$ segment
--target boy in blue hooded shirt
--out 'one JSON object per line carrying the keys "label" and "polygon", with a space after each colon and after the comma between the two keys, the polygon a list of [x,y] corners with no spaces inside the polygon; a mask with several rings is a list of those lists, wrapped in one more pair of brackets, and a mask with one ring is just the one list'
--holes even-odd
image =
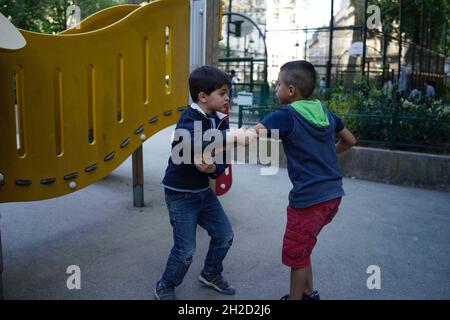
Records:
{"label": "boy in blue hooded shirt", "polygon": [[[277,87],[277,96],[281,104],[286,105],[279,110],[270,114],[250,130],[255,130],[258,134],[262,130],[278,130],[287,158],[287,165],[289,177],[293,185],[289,195],[289,205],[287,209],[287,223],[283,241],[282,262],[291,268],[290,294],[282,299],[301,300],[316,300],[320,299],[318,292],[314,290],[311,261],[310,257],[321,229],[333,219],[338,210],[341,198],[345,194],[342,185],[342,179],[338,166],[337,154],[346,151],[356,144],[356,140],[350,131],[345,128],[340,118],[325,107],[317,100],[310,99],[316,84],[316,74],[314,66],[306,61],[292,61],[283,65],[280,70]],[[340,139],[336,145],[336,138]]]}

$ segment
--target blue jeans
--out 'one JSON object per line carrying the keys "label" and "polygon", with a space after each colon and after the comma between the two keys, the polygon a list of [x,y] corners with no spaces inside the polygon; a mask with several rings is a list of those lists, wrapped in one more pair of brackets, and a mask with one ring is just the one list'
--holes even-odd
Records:
{"label": "blue jeans", "polygon": [[173,232],[174,245],[169,255],[165,271],[162,276],[161,281],[164,286],[178,286],[182,281],[192,262],[196,246],[196,236],[197,224],[206,230],[211,238],[203,270],[208,275],[219,275],[223,270],[222,262],[232,244],[233,238],[233,233],[231,225],[217,197],[212,189],[196,193],[180,192],[165,189],[165,198],[168,209]]}

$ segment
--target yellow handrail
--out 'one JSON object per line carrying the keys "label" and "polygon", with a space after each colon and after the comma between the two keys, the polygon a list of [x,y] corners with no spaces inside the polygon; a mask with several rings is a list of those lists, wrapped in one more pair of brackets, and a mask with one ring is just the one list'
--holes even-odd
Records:
{"label": "yellow handrail", "polygon": [[124,5],[119,5],[107,8],[93,14],[82,21],[75,27],[66,30],[58,34],[67,34],[77,34],[97,30],[101,28],[109,26],[114,23],[122,19],[135,10],[139,8],[140,5],[126,4]]}

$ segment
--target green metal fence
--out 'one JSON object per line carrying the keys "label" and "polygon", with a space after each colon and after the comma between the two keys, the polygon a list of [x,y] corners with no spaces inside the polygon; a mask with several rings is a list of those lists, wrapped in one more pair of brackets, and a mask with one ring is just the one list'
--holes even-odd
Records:
{"label": "green metal fence", "polygon": [[450,152],[450,121],[446,120],[438,120],[429,118],[415,117],[393,113],[389,115],[351,114],[339,114],[348,129],[354,133],[361,145],[371,145],[383,147],[395,150],[400,149],[414,151],[422,151],[429,150],[442,151],[446,153]]}
{"label": "green metal fence", "polygon": [[[422,151],[432,151],[446,154],[450,154],[450,121],[404,115],[393,112],[391,114],[383,115],[351,113],[337,113],[341,118],[348,129],[357,137],[359,145],[387,148],[394,150]],[[244,126],[250,126],[254,125],[267,115],[278,109],[274,108],[254,106],[240,106],[239,111],[239,127]]]}
{"label": "green metal fence", "polygon": [[243,126],[252,126],[256,124],[261,120],[267,115],[274,111],[278,110],[277,109],[268,107],[252,106],[239,106],[238,121],[238,126],[239,128]]}
{"label": "green metal fence", "polygon": [[270,94],[269,89],[269,85],[266,83],[259,83],[253,82],[255,83],[237,83],[233,84],[233,90],[234,92],[232,93],[234,97],[237,97],[237,94],[242,91],[251,92],[253,95],[253,103],[257,105],[261,105],[262,106],[267,105]]}

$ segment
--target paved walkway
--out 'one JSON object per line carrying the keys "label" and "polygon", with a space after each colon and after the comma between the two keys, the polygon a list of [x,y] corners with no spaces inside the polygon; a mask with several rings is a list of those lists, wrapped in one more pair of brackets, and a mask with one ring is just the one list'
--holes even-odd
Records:
{"label": "paved walkway", "polygon": [[[74,194],[51,200],[28,203],[0,204],[5,270],[4,275],[5,299],[152,299],[154,286],[163,270],[172,243],[171,230],[163,197],[163,191],[159,186],[167,161],[171,128],[152,137],[144,146],[145,176],[145,208],[137,209],[132,206],[131,160],[127,161],[109,176],[100,182]],[[450,194],[349,179],[345,179],[344,184],[347,195],[334,222],[322,231],[313,258],[315,284],[323,299],[450,299]],[[235,229],[235,242],[225,262],[226,277],[237,287],[237,294],[231,297],[223,296],[200,285],[197,280],[207,248],[208,238],[205,230],[199,229],[197,249],[193,263],[183,283],[177,290],[179,299],[278,299],[288,291],[289,269],[281,264],[280,259],[288,192],[291,186],[284,168],[276,176],[259,176],[259,166],[247,165],[234,165],[234,189],[220,199]],[[370,264],[381,267],[381,290],[369,290],[365,284],[369,275],[365,272]],[[81,290],[68,290],[66,268],[71,265],[78,265],[81,269]]]}

